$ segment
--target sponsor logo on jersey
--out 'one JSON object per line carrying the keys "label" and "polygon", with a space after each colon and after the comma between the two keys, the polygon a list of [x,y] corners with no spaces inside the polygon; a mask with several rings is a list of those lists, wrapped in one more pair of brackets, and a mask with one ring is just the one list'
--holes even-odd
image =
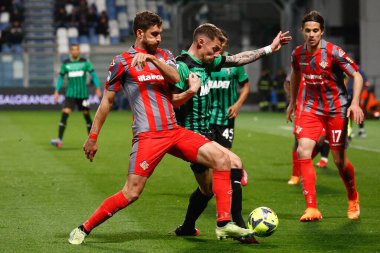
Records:
{"label": "sponsor logo on jersey", "polygon": [[324,61],[322,61],[318,64],[324,69],[328,66],[328,62]]}
{"label": "sponsor logo on jersey", "polygon": [[212,89],[219,88],[228,89],[230,84],[230,81],[213,80],[209,80],[208,83],[208,84]]}
{"label": "sponsor logo on jersey", "polygon": [[342,49],[339,49],[338,52],[339,56],[342,57],[346,54],[345,53]]}
{"label": "sponsor logo on jersey", "polygon": [[347,56],[346,59],[349,63],[353,64],[354,63],[352,59],[351,58]]}
{"label": "sponsor logo on jersey", "polygon": [[303,77],[307,79],[322,79],[322,75],[318,75],[308,74],[304,74]]}
{"label": "sponsor logo on jersey", "polygon": [[72,71],[68,73],[68,77],[72,77],[70,78],[77,77],[82,77],[85,73],[84,71],[80,70],[76,71]]}
{"label": "sponsor logo on jersey", "polygon": [[158,75],[150,74],[148,75],[139,75],[138,77],[138,81],[142,82],[147,81],[160,81],[164,80],[164,77],[162,75]]}
{"label": "sponsor logo on jersey", "polygon": [[149,165],[147,161],[145,160],[142,162],[140,162],[140,166],[144,171],[148,169],[149,167]]}
{"label": "sponsor logo on jersey", "polygon": [[219,88],[228,89],[230,84],[230,81],[225,81],[209,80],[206,85],[202,85],[200,89],[200,96],[205,96],[209,94],[211,88]]}

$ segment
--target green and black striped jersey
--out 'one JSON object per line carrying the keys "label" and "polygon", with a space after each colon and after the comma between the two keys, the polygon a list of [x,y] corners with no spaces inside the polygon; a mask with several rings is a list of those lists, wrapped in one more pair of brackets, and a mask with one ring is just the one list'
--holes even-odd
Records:
{"label": "green and black striped jersey", "polygon": [[66,97],[83,99],[87,99],[89,95],[88,93],[87,80],[87,72],[89,72],[96,87],[100,87],[100,83],[98,78],[90,61],[83,58],[80,58],[75,60],[70,58],[64,61],[61,67],[60,73],[55,90],[59,91],[62,85],[65,75],[67,75],[68,83],[66,91]]}
{"label": "green and black striped jersey", "polygon": [[213,62],[209,64],[204,64],[186,51],[184,49],[176,59],[180,77],[180,81],[175,86],[182,91],[186,91],[188,88],[188,81],[186,80],[189,76],[190,71],[196,74],[201,79],[201,86],[197,93],[188,101],[176,110],[176,117],[180,125],[196,132],[204,134],[209,132],[209,125],[211,102],[211,98],[209,94],[212,82],[211,79],[211,72],[220,70],[225,61],[225,56],[216,57]]}
{"label": "green and black striped jersey", "polygon": [[234,119],[228,120],[228,108],[235,103],[238,99],[238,85],[242,85],[248,81],[248,77],[243,66],[238,66],[240,67],[223,68],[218,72],[211,72],[211,78],[212,82],[210,94],[211,94],[211,102],[212,100],[211,109],[210,124],[220,125],[227,126],[233,123]]}

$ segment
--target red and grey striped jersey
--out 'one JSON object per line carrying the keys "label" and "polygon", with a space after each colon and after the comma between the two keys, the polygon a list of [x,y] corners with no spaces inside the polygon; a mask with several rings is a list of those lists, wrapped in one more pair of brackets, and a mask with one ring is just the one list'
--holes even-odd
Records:
{"label": "red and grey striped jersey", "polygon": [[334,117],[345,117],[349,102],[348,97],[347,90],[344,84],[344,71],[347,75],[351,76],[358,70],[358,66],[347,55],[341,48],[329,42],[322,40],[320,49],[313,53],[309,53],[305,44],[299,46],[292,52],[292,67],[296,70],[301,71],[306,87],[303,103],[300,107],[302,111],[311,112],[320,115]]}
{"label": "red and grey striped jersey", "polygon": [[[154,64],[148,61],[144,68],[136,67],[131,66],[133,58],[137,52],[148,53],[144,50],[139,48],[131,47],[128,51],[116,56],[110,65],[105,88],[109,91],[119,92],[122,87],[126,94],[133,114],[133,122],[132,127],[134,135],[142,132],[153,131],[169,130],[177,127],[177,123],[171,99],[171,94],[169,88],[169,84]],[[176,63],[172,53],[168,50],[158,48],[154,56],[167,64],[176,68]]]}

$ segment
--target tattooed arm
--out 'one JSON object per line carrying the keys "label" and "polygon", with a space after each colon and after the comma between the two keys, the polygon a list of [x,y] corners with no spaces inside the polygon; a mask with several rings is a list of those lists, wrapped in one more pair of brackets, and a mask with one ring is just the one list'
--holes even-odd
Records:
{"label": "tattooed arm", "polygon": [[226,59],[224,65],[223,63],[223,67],[228,67],[239,66],[247,64],[255,61],[270,53],[278,51],[281,49],[282,45],[288,44],[292,38],[291,36],[287,36],[289,33],[289,31],[283,33],[280,31],[276,37],[274,39],[271,45],[266,47],[255,50],[242,52],[235,55],[230,56],[226,56]]}

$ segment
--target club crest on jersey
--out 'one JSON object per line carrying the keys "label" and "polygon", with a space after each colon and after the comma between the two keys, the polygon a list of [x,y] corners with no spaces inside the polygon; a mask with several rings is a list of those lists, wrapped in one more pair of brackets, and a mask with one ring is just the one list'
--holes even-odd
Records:
{"label": "club crest on jersey", "polygon": [[147,161],[145,159],[142,163],[141,161],[139,165],[140,165],[140,166],[144,171],[148,169],[149,167],[149,165]]}
{"label": "club crest on jersey", "polygon": [[324,61],[322,61],[318,64],[324,69],[328,66],[328,62]]}
{"label": "club crest on jersey", "polygon": [[230,68],[226,68],[226,71],[229,76],[231,73],[231,69]]}

